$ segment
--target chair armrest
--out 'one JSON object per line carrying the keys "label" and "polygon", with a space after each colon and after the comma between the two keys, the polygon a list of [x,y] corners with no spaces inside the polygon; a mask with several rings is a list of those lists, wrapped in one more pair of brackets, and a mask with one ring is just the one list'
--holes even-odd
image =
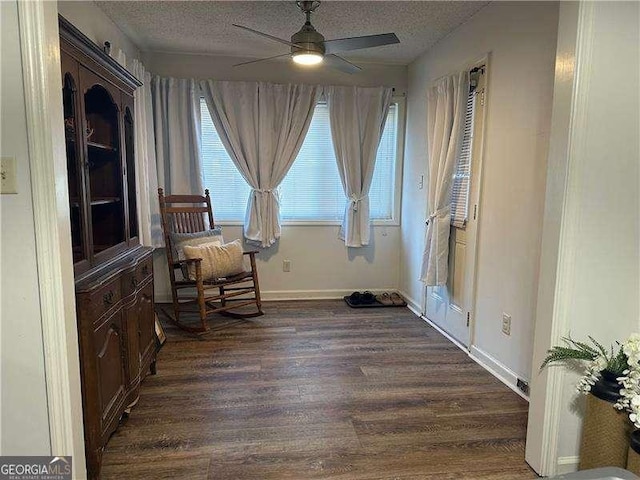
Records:
{"label": "chair armrest", "polygon": [[243,255],[254,255],[260,252],[257,250],[252,250],[250,251],[245,251],[244,250]]}
{"label": "chair armrest", "polygon": [[174,262],[173,267],[176,268],[181,268],[181,264],[187,264],[185,265],[192,264],[192,263],[196,264],[202,261],[202,259],[200,258],[194,258],[190,259],[186,259],[175,261]]}

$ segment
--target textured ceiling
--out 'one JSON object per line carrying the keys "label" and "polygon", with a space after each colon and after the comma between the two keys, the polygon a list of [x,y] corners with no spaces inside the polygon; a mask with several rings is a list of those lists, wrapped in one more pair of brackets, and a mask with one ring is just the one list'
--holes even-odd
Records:
{"label": "textured ceiling", "polygon": [[[259,58],[286,53],[288,47],[234,27],[233,22],[288,40],[304,23],[304,17],[293,1],[98,1],[97,5],[144,51],[181,52]],[[360,50],[342,56],[351,60],[383,63],[408,64],[430,47],[489,3],[482,1],[323,1],[312,17],[312,24],[328,39],[395,32],[400,40],[401,44]]]}

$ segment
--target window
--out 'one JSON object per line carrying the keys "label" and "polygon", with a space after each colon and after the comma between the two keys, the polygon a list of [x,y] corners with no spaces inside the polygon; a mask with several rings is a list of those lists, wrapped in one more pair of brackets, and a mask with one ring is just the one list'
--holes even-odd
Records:
{"label": "window", "polygon": [[243,221],[250,189],[250,188],[233,163],[215,129],[205,101],[201,98],[201,151],[203,174],[203,180],[205,188],[209,189],[212,202],[215,223],[223,221]]}
{"label": "window", "polygon": [[460,228],[464,227],[468,218],[469,194],[471,175],[471,160],[473,144],[474,117],[476,93],[475,90],[471,90],[468,95],[466,107],[462,145],[460,154],[457,160],[456,169],[454,176],[452,194],[451,219],[452,226]]}
{"label": "window", "polygon": [[[328,109],[326,103],[318,103],[309,130],[296,160],[280,186],[280,215],[282,221],[303,222],[342,221],[346,203],[332,145]],[[216,222],[243,221],[250,188],[237,170],[227,153],[215,129],[204,98],[201,103],[202,137],[202,153],[204,184],[210,190]],[[372,220],[392,220],[394,216],[396,197],[395,193],[399,106],[395,103],[391,105],[377,154],[376,164],[370,192],[370,211]]]}

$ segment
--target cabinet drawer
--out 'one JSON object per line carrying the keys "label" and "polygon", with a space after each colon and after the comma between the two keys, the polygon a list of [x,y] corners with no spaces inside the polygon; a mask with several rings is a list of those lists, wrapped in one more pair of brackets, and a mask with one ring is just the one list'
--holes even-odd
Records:
{"label": "cabinet drawer", "polygon": [[135,292],[138,288],[140,286],[152,276],[153,262],[151,255],[133,268],[125,272],[122,276],[122,290],[125,297]]}
{"label": "cabinet drawer", "polygon": [[136,266],[135,273],[139,284],[143,283],[147,279],[152,276],[153,272],[153,258],[150,254],[148,257],[143,260],[140,264]]}
{"label": "cabinet drawer", "polygon": [[118,303],[122,297],[121,287],[119,278],[116,278],[98,289],[91,294],[91,305],[96,321],[104,313],[108,311]]}

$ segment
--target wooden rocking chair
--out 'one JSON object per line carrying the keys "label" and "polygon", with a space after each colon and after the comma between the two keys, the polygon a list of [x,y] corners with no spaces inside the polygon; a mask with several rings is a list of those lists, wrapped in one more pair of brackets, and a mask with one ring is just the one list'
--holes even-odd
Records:
{"label": "wooden rocking chair", "polygon": [[[256,251],[243,252],[250,258],[251,270],[225,278],[209,280],[202,278],[201,259],[180,260],[174,257],[175,252],[171,233],[194,233],[204,231],[208,222],[208,228],[214,229],[214,222],[209,191],[205,189],[205,195],[170,195],[164,196],[163,189],[159,188],[158,193],[172,293],[174,317],[165,311],[167,315],[179,328],[196,333],[208,331],[206,320],[209,315],[216,313],[235,318],[250,318],[263,315],[255,257]],[[190,326],[181,321],[180,315],[186,305],[198,304],[200,326]],[[182,275],[182,266],[194,264],[196,280],[190,280]],[[244,312],[233,311],[252,304],[256,305],[256,311]],[[180,272],[180,280],[176,275],[176,269]]]}

